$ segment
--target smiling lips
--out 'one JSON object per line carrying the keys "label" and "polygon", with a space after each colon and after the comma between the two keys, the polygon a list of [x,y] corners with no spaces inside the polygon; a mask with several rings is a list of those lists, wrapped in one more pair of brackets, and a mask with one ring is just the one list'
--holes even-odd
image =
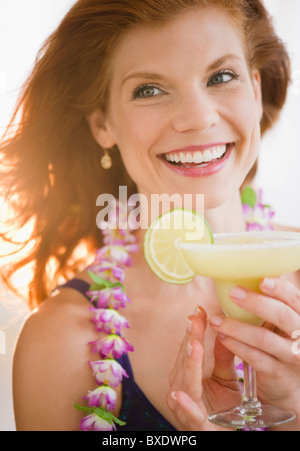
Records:
{"label": "smiling lips", "polygon": [[226,145],[223,145],[215,147],[206,150],[202,152],[200,151],[195,151],[194,153],[186,152],[188,153],[179,152],[181,153],[176,153],[165,154],[166,160],[172,163],[190,164],[191,163],[198,164],[207,163],[222,157],[226,151]]}
{"label": "smiling lips", "polygon": [[174,170],[177,174],[194,177],[205,176],[214,174],[223,168],[230,155],[231,151],[234,146],[232,143],[228,144],[223,143],[209,146],[192,146],[182,149],[174,151],[161,155],[162,160],[167,164],[169,168]]}

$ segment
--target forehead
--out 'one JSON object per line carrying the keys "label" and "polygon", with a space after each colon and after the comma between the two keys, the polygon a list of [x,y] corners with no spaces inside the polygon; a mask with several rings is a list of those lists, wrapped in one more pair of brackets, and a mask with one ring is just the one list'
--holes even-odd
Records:
{"label": "forehead", "polygon": [[177,65],[183,70],[193,62],[200,62],[204,65],[209,64],[215,59],[220,58],[227,53],[236,53],[239,57],[245,58],[244,46],[241,31],[233,18],[225,10],[218,8],[197,8],[180,14],[174,19],[164,24],[155,27],[143,26],[138,26],[127,33],[117,47],[112,64],[114,75],[123,76],[132,70],[145,69],[155,69],[159,63],[160,68],[168,71],[172,70],[172,63],[175,71]]}

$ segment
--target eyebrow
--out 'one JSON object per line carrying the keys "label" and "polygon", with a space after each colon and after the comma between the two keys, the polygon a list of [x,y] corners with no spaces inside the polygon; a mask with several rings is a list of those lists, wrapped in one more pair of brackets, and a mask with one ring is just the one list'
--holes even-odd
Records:
{"label": "eyebrow", "polygon": [[133,78],[142,78],[148,80],[150,80],[161,81],[166,79],[162,76],[156,73],[146,72],[135,72],[133,73],[132,73],[126,77],[124,79],[121,84],[122,87],[128,80],[129,80]]}
{"label": "eyebrow", "polygon": [[[121,84],[122,87],[128,80],[129,80],[133,78],[142,78],[146,80],[157,81],[162,81],[166,78],[159,74],[150,72],[133,72],[124,78]],[[217,69],[223,65],[225,63],[231,60],[236,60],[240,62],[242,62],[242,58],[239,56],[235,54],[227,54],[219,58],[209,65],[207,71],[210,72]]]}
{"label": "eyebrow", "polygon": [[208,72],[215,70],[222,66],[225,63],[231,60],[236,60],[240,62],[242,62],[242,58],[239,56],[235,54],[227,54],[219,58],[211,64],[208,68]]}

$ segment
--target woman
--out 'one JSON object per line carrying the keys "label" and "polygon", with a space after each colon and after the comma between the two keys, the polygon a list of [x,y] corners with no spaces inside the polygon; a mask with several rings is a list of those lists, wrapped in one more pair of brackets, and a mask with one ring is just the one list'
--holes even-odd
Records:
{"label": "woman", "polygon": [[[130,194],[138,192],[150,199],[152,194],[205,194],[205,217],[215,232],[238,232],[247,229],[239,191],[246,178],[254,175],[261,134],[273,125],[284,103],[289,79],[289,61],[284,47],[275,34],[261,1],[182,0],[136,1],[79,0],[44,46],[20,101],[21,119],[16,134],[2,144],[3,155],[12,167],[6,178],[9,195],[17,195],[20,225],[35,219],[31,238],[34,244],[24,259],[16,264],[14,270],[28,263],[34,264],[34,275],[30,287],[31,307],[38,307],[26,322],[17,346],[14,364],[14,399],[17,430],[70,430],[100,428],[101,421],[73,407],[74,403],[83,404],[82,397],[88,392],[84,406],[102,407],[98,388],[101,382],[95,366],[96,382],[87,362],[96,360],[89,343],[96,343],[106,333],[93,330],[85,290],[71,283],[46,300],[49,292],[60,281],[59,276],[71,277],[81,266],[76,259],[78,245],[86,244],[86,263],[92,260],[95,249],[101,246],[100,233],[95,224],[96,210],[91,208],[100,192],[117,194],[120,185],[128,185]],[[125,429],[172,430],[218,430],[206,420],[207,411],[232,407],[241,396],[234,366],[234,355],[246,360],[257,370],[259,395],[263,401],[300,412],[299,358],[291,353],[291,329],[300,329],[299,275],[294,274],[280,280],[262,281],[262,295],[237,290],[231,295],[247,309],[283,331],[278,336],[267,328],[258,328],[222,318],[211,280],[200,278],[185,286],[168,285],[156,278],[145,262],[142,249],[144,230],[138,229],[135,235],[140,249],[133,256],[133,265],[125,271],[126,294],[132,300],[124,312],[130,326],[123,335],[134,348],[122,384],[115,384],[116,399],[110,400],[114,414],[127,422]],[[187,165],[187,154],[194,158],[209,150],[213,158],[195,170]],[[87,287],[94,282],[85,268],[75,276]],[[213,150],[224,149],[223,163],[217,162]],[[99,147],[103,152],[102,166],[112,168],[107,172],[99,166]],[[284,428],[300,429],[299,419]],[[55,268],[55,278],[46,276]],[[170,162],[173,155],[178,155],[178,161]]]}

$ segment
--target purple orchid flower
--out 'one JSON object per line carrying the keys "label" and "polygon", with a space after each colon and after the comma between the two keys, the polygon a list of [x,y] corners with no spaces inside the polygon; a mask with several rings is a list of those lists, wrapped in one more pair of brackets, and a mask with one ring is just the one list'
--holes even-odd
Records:
{"label": "purple orchid flower", "polygon": [[272,223],[275,213],[272,208],[268,206],[263,204],[262,199],[262,194],[263,196],[262,190],[258,190],[257,195],[257,204],[253,207],[247,204],[243,204],[243,209],[244,215],[247,225],[247,231],[255,231],[274,230]]}
{"label": "purple orchid flower", "polygon": [[102,260],[102,261],[98,263],[96,262],[90,266],[89,267],[88,269],[95,274],[100,276],[108,281],[113,282],[119,282],[124,283],[125,277],[124,272],[124,268],[116,263],[108,260]]}
{"label": "purple orchid flower", "polygon": [[105,245],[113,244],[114,245],[123,245],[136,242],[136,239],[129,230],[124,228],[124,229],[117,228],[113,229],[108,228],[102,231],[103,237],[103,241]]}
{"label": "purple orchid flower", "polygon": [[124,338],[114,334],[111,334],[98,341],[90,342],[90,345],[92,345],[92,351],[95,353],[99,353],[102,359],[113,357],[115,359],[119,359],[123,355],[130,351],[133,351],[134,349],[131,344],[127,342]]}
{"label": "purple orchid flower", "polygon": [[109,359],[103,360],[94,362],[90,362],[90,365],[93,371],[96,381],[99,385],[104,384],[108,385],[115,388],[118,387],[124,377],[128,378],[129,377],[127,373],[117,361]]}
{"label": "purple orchid flower", "polygon": [[112,204],[109,212],[109,216],[108,221],[104,221],[100,222],[99,226],[102,232],[104,239],[104,244],[117,244],[122,245],[130,243],[135,243],[136,239],[132,233],[132,231],[137,229],[136,224],[130,224],[128,220],[128,211],[130,207],[119,202],[116,199]]}
{"label": "purple orchid flower", "polygon": [[88,291],[87,294],[90,298],[91,302],[96,304],[97,308],[112,308],[116,310],[121,308],[125,308],[130,301],[126,294],[124,292],[122,287],[116,287],[110,288],[100,290],[92,291]]}
{"label": "purple orchid flower", "polygon": [[106,245],[101,249],[97,251],[95,263],[100,263],[104,261],[102,260],[108,261],[112,261],[119,265],[129,267],[133,265],[133,260],[130,254],[136,252],[138,248],[136,244],[126,245],[119,245],[113,244],[115,245]]}
{"label": "purple orchid flower", "polygon": [[130,328],[129,327],[128,321],[115,310],[113,309],[97,309],[93,307],[90,307],[90,311],[94,312],[94,317],[92,320],[95,324],[97,332],[104,332],[108,334],[114,333],[115,334],[120,334],[122,327]]}
{"label": "purple orchid flower", "polygon": [[116,428],[114,424],[111,425],[110,423],[98,416],[94,413],[92,413],[86,417],[81,420],[80,426],[80,430],[83,431],[89,431],[93,430],[98,432],[103,431],[111,431],[116,430]]}
{"label": "purple orchid flower", "polygon": [[106,409],[110,411],[112,411],[116,408],[117,394],[115,390],[114,390],[110,387],[106,385],[102,385],[93,391],[89,391],[88,394],[82,399],[87,399],[89,403],[89,406],[94,407],[98,407]]}

